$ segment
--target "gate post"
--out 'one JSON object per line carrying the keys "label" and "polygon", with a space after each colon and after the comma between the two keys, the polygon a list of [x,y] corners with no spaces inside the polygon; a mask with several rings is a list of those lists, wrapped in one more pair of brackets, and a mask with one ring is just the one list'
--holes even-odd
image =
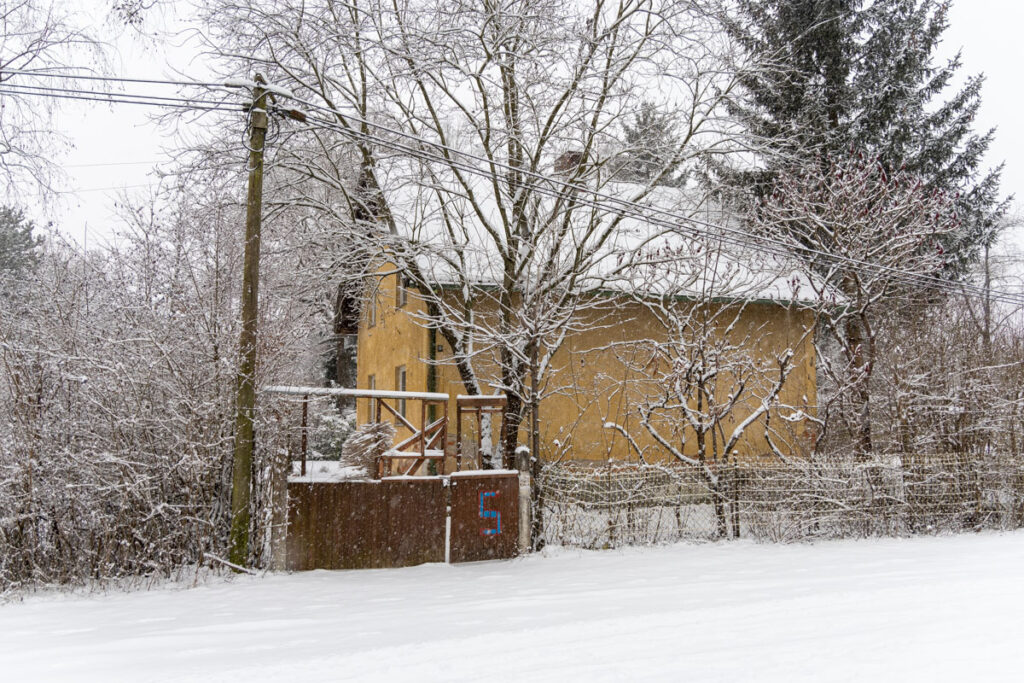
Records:
{"label": "gate post", "polygon": [[530,450],[526,445],[519,445],[515,451],[519,485],[519,532],[518,536],[519,552],[523,555],[531,549],[532,511],[532,492]]}
{"label": "gate post", "polygon": [[270,560],[269,564],[271,569],[277,571],[286,569],[287,561],[288,503],[288,478],[291,470],[292,456],[290,448],[278,452],[271,464],[270,481],[271,497]]}

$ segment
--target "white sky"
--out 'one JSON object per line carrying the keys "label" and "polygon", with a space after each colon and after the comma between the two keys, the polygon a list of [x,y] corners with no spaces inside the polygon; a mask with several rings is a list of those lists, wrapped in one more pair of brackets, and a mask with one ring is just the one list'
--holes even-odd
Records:
{"label": "white sky", "polygon": [[[154,163],[169,161],[173,138],[149,120],[150,107],[77,103],[60,109],[59,125],[75,146],[64,158],[69,179],[61,201],[49,208],[29,207],[37,219],[54,219],[60,230],[80,242],[104,241],[115,225],[114,205],[121,187],[136,192],[157,181],[149,171]],[[1019,74],[1024,50],[1021,45],[1020,28],[1024,23],[1024,4],[1007,0],[958,0],[954,5],[942,52],[945,57],[963,50],[963,74],[984,73],[987,78],[983,91],[983,103],[976,129],[998,128],[987,162],[991,165],[1006,161],[1003,182],[1004,195],[1017,194],[1024,203],[1024,126],[1019,125],[1022,99]],[[115,72],[129,77],[167,77],[186,70],[191,77],[200,78],[207,76],[202,60],[196,60],[188,48],[166,41],[141,41],[126,31],[114,41],[119,53],[115,58]],[[86,0],[78,6],[96,5],[96,16],[105,16],[110,0]],[[1017,243],[1024,247],[1024,229],[1014,236]],[[178,19],[172,16],[163,18],[173,24]]]}

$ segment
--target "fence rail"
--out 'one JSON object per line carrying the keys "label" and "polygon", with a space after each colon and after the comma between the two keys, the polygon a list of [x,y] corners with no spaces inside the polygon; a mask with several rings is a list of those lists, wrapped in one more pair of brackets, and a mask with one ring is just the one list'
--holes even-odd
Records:
{"label": "fence rail", "polygon": [[726,537],[743,537],[774,541],[783,541],[989,529],[1012,529],[1024,526],[1024,459],[990,456],[917,455],[879,457],[869,461],[808,461],[791,464],[729,463],[710,468],[687,465],[608,464],[600,467],[563,463],[543,468],[539,480],[544,536],[548,543],[596,548],[686,540],[709,540]]}

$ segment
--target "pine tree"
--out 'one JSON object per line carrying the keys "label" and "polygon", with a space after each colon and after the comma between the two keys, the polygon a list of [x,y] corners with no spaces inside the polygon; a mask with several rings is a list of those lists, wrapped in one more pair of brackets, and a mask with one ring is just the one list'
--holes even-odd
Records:
{"label": "pine tree", "polygon": [[734,113],[753,136],[762,139],[768,152],[759,171],[724,175],[761,197],[770,192],[777,173],[819,159],[823,164],[856,154],[878,160],[886,170],[902,170],[923,180],[929,188],[955,197],[963,228],[955,242],[946,245],[956,273],[983,243],[990,242],[1006,204],[998,198],[1000,169],[982,170],[983,157],[993,138],[993,129],[979,134],[972,127],[981,102],[982,75],[974,76],[950,96],[945,96],[961,64],[959,55],[942,64],[934,56],[948,23],[949,2],[927,0],[740,0],[737,15],[729,24],[730,31],[751,59],[763,66],[744,78],[745,96],[735,102]]}
{"label": "pine tree", "polygon": [[32,269],[38,260],[38,251],[43,239],[33,235],[34,223],[26,218],[21,210],[5,206],[0,206],[0,277],[7,276],[19,276]]}
{"label": "pine tree", "polygon": [[683,179],[677,174],[679,163],[673,163],[673,156],[680,143],[674,132],[671,116],[660,110],[654,102],[644,100],[631,119],[623,122],[623,138],[624,144],[622,166],[618,173],[621,178],[634,182],[677,187],[681,185]]}
{"label": "pine tree", "polygon": [[[981,164],[995,132],[976,133],[972,127],[981,102],[982,76],[974,76],[951,95],[948,88],[961,65],[959,55],[942,64],[934,56],[948,24],[949,2],[931,0],[738,0],[738,10],[728,29],[753,63],[760,65],[743,79],[744,95],[734,102],[732,112],[766,151],[755,171],[723,171],[720,176],[739,198],[756,199],[760,214],[773,204],[803,206],[808,215],[823,209],[813,196],[794,196],[793,187],[815,178],[822,197],[833,198],[848,179],[835,170],[866,163],[878,170],[865,176],[864,194],[883,192],[888,179],[898,176],[918,188],[920,201],[951,207],[950,218],[957,227],[921,244],[921,249],[937,249],[944,261],[927,274],[958,278],[981,246],[992,242],[1007,204],[999,199],[999,169],[984,171]],[[871,381],[876,355],[877,315],[892,308],[891,302],[877,301],[863,308],[861,319],[850,319],[831,330],[842,348],[846,349],[844,390],[854,397],[845,419],[858,454],[866,456],[872,452]],[[857,300],[858,268],[809,266],[851,301]],[[787,226],[785,238],[818,251],[832,252],[832,245],[813,228],[825,217],[817,215],[805,225]],[[847,243],[898,238],[912,226],[893,223],[885,236],[857,233],[856,221],[834,222],[832,229]]]}

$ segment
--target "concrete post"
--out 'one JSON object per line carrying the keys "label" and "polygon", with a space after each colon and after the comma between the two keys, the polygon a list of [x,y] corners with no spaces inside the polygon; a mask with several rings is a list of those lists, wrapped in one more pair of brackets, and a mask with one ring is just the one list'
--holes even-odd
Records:
{"label": "concrete post", "polygon": [[516,463],[519,480],[519,533],[518,544],[520,553],[524,554],[530,551],[531,547],[532,512],[531,477],[531,466],[530,449],[524,445],[519,445],[516,450]]}

